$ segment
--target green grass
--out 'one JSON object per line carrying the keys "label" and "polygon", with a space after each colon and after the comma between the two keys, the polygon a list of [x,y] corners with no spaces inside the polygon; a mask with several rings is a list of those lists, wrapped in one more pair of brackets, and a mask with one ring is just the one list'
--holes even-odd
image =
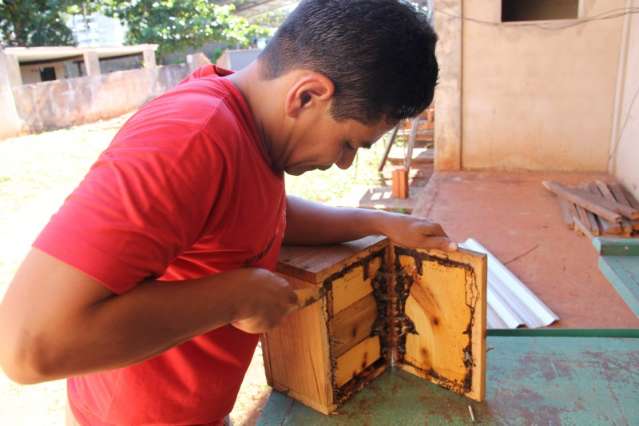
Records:
{"label": "green grass", "polygon": [[0,141],[0,212],[0,297],[17,269],[19,263],[28,250],[32,242],[53,213],[57,210],[69,193],[76,187],[100,153],[104,150],[127,116],[110,120],[36,135],[32,135]]}
{"label": "green grass", "polygon": [[[0,299],[34,239],[66,197],[80,181],[99,154],[108,144],[117,130],[123,124],[125,116],[115,119],[57,131],[0,141]],[[0,372],[0,425],[29,425],[44,424],[54,426],[63,426],[66,400],[65,382],[61,380],[27,387],[16,385]]]}

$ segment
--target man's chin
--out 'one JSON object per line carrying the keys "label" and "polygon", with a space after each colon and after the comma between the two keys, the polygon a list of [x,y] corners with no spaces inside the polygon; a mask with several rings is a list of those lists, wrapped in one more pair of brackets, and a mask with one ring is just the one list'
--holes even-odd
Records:
{"label": "man's chin", "polygon": [[332,165],[327,165],[329,166],[322,166],[294,167],[286,169],[285,170],[287,174],[295,176],[298,176],[310,171],[316,170],[320,170],[324,171],[330,169]]}
{"label": "man's chin", "polygon": [[293,176],[299,176],[309,170],[297,169],[285,169],[286,173]]}

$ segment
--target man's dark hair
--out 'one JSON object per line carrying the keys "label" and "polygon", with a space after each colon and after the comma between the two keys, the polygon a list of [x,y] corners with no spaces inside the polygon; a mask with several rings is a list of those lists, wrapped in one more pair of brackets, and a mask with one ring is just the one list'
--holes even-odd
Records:
{"label": "man's dark hair", "polygon": [[324,74],[336,85],[331,113],[336,120],[354,119],[366,124],[377,122],[382,118],[392,122],[417,115],[431,103],[438,74],[438,67],[434,52],[437,37],[425,15],[409,4],[395,0],[304,0],[287,18],[259,57],[265,79],[276,78],[295,68],[309,69]]}

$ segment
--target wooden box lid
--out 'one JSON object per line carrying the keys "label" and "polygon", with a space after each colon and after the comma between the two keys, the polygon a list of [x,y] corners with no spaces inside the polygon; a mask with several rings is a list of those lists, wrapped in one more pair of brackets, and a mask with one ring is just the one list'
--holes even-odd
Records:
{"label": "wooden box lid", "polygon": [[282,246],[277,267],[277,271],[291,277],[320,285],[327,278],[347,265],[365,257],[371,253],[388,246],[388,238],[381,236],[370,236],[361,239],[337,245],[317,246]]}

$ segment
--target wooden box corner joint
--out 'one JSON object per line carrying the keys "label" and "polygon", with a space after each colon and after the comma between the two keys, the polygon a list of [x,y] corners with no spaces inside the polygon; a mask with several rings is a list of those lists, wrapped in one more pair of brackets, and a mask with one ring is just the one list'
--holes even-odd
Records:
{"label": "wooden box corner joint", "polygon": [[393,245],[385,238],[370,237],[333,247],[283,247],[278,270],[301,291],[313,296],[305,306],[285,319],[283,323],[262,337],[262,343],[267,380],[270,385],[302,403],[323,413],[329,414],[392,365],[452,391],[479,401],[483,400],[485,385],[486,275],[486,259],[483,255],[464,250],[452,253],[408,249]]}

